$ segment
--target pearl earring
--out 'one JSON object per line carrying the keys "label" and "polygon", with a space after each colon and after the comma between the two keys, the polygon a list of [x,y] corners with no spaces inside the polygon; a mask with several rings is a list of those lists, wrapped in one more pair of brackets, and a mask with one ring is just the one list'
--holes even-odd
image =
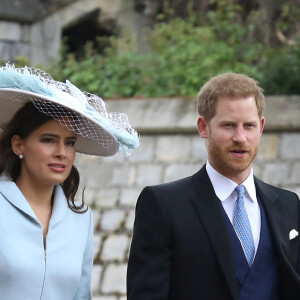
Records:
{"label": "pearl earring", "polygon": [[22,155],[24,154],[19,154],[19,158],[22,160],[24,156]]}

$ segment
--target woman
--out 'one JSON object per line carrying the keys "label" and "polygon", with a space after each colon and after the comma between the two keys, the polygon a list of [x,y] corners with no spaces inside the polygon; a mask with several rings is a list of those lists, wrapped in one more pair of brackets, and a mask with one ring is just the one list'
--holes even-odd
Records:
{"label": "woman", "polygon": [[23,299],[63,300],[72,299],[91,299],[90,283],[93,259],[93,228],[91,211],[85,205],[82,197],[81,203],[74,201],[79,183],[79,173],[74,165],[75,151],[89,154],[105,156],[113,155],[119,150],[127,153],[138,145],[138,138],[136,133],[130,126],[124,114],[107,114],[102,99],[87,93],[83,93],[69,82],[65,84],[55,81],[47,74],[40,70],[27,68],[18,69],[8,65],[0,69],[0,122],[7,122],[2,127],[0,139],[0,299],[18,300]]}

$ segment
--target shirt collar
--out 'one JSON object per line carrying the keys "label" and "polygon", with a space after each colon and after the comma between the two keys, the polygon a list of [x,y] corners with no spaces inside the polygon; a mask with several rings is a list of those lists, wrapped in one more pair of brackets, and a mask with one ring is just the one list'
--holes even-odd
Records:
{"label": "shirt collar", "polygon": [[[237,185],[235,182],[221,174],[217,171],[210,165],[208,161],[207,160],[206,169],[208,175],[218,198],[222,201],[226,200],[232,193],[235,189]],[[251,167],[251,171],[249,175],[246,180],[242,183],[244,186],[251,200],[255,202],[257,201],[256,194],[256,190],[254,182],[253,170]]]}

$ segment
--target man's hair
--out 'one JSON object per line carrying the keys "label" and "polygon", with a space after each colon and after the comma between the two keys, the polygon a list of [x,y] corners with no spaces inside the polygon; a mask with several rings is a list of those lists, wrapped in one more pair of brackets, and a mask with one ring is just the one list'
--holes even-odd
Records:
{"label": "man's hair", "polygon": [[213,77],[207,82],[203,86],[200,90],[197,97],[197,106],[199,115],[204,117],[208,121],[214,116],[216,108],[217,100],[221,97],[228,97],[233,98],[238,97],[242,97],[244,98],[253,96],[255,99],[259,118],[260,116],[261,118],[264,107],[265,102],[262,88],[259,85],[257,81],[251,78],[246,75],[233,73],[227,73]]}

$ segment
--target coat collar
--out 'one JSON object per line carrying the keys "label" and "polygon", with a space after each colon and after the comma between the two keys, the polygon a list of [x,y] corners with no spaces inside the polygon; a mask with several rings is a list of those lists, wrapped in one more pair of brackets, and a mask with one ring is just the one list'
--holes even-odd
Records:
{"label": "coat collar", "polygon": [[[9,179],[6,175],[0,175],[0,194],[2,194],[5,199],[18,209],[33,219],[37,222],[40,223],[31,207],[21,191],[13,181]],[[62,187],[60,185],[56,185],[54,193],[54,201],[52,213],[49,225],[49,228],[53,226],[57,223],[64,217],[67,212],[68,207],[66,198],[63,191]]]}
{"label": "coat collar", "polygon": [[194,206],[205,227],[221,267],[234,300],[238,298],[238,291],[235,276],[234,265],[230,242],[224,218],[222,214],[220,201],[217,197],[207,174],[205,166],[203,166],[200,171],[193,175],[193,181],[196,186],[196,196],[192,200]]}
{"label": "coat collar", "polygon": [[49,228],[51,228],[55,225],[61,220],[62,220],[68,211],[69,210],[68,206],[67,202],[68,203],[61,185],[56,185],[58,186],[55,186],[54,196],[54,200],[52,213],[51,218],[49,224]]}

